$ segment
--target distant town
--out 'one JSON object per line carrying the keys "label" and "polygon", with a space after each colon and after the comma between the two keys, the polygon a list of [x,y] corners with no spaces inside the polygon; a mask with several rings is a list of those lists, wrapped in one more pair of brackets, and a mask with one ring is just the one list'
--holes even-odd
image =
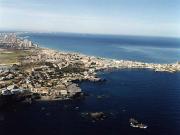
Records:
{"label": "distant town", "polygon": [[78,85],[78,82],[85,81],[98,82],[102,82],[106,80],[97,76],[97,71],[107,70],[124,69],[129,68],[144,69],[148,69],[153,70],[157,72],[171,72],[171,73],[180,71],[180,62],[172,64],[160,64],[146,63],[133,61],[119,60],[100,58],[101,57],[87,56],[82,54],[76,53],[72,53],[54,50],[46,48],[42,48],[35,43],[25,38],[20,37],[15,33],[1,33],[0,36],[0,107],[11,102],[28,101],[26,102],[30,103],[34,100],[70,100],[76,98],[84,98],[86,94],[84,93]]}
{"label": "distant town", "polygon": [[18,36],[14,33],[0,33],[0,47],[3,48],[7,48],[22,49],[27,49],[35,47],[38,47],[38,45],[33,43],[27,39],[19,38],[16,37]]}

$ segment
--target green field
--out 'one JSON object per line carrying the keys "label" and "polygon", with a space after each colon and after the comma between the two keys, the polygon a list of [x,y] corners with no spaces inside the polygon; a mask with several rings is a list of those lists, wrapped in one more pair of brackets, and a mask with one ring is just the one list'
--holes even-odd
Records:
{"label": "green field", "polygon": [[12,64],[19,63],[19,59],[22,57],[30,54],[30,52],[21,50],[12,50],[14,51],[10,50],[12,51],[4,50],[0,50],[0,64]]}

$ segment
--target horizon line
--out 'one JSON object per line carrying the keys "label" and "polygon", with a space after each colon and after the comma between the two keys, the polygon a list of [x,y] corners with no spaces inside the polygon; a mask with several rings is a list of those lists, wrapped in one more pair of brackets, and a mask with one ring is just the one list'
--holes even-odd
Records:
{"label": "horizon line", "polygon": [[176,35],[176,36],[174,35],[170,36],[169,34],[168,36],[162,35],[156,35],[146,34],[142,35],[138,34],[120,34],[104,33],[92,33],[78,32],[74,32],[58,31],[44,31],[38,30],[40,31],[36,30],[20,30],[6,29],[7,30],[0,29],[0,32],[13,32],[11,33],[15,32],[19,32],[30,33],[52,33],[50,34],[57,33],[72,34],[87,35],[100,35],[104,36],[102,35],[107,36],[126,36],[141,37],[148,37],[163,38],[173,38],[180,39],[180,35]]}

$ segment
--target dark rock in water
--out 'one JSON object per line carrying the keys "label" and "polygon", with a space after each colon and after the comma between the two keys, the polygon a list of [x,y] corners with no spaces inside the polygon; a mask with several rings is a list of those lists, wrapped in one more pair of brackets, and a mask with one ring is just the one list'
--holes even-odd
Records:
{"label": "dark rock in water", "polygon": [[52,114],[48,112],[44,115],[49,116]]}
{"label": "dark rock in water", "polygon": [[31,97],[33,98],[31,99],[40,99],[41,98],[40,94],[36,93],[33,93]]}
{"label": "dark rock in water", "polygon": [[94,113],[89,113],[90,117],[95,120],[103,120],[105,118],[105,114],[102,112],[92,112]]}
{"label": "dark rock in water", "polygon": [[98,94],[97,99],[102,99],[104,97],[100,95],[99,96]]}
{"label": "dark rock in water", "polygon": [[21,102],[25,103],[32,104],[32,98],[31,97],[27,97],[27,99],[26,97],[24,101]]}
{"label": "dark rock in water", "polygon": [[109,98],[109,96],[105,95],[99,95],[98,94],[97,99]]}
{"label": "dark rock in water", "polygon": [[77,106],[73,109],[75,110],[79,110],[79,107]]}
{"label": "dark rock in water", "polygon": [[100,82],[105,82],[106,80],[107,79],[99,78],[95,78],[88,80],[88,81],[96,83],[97,81],[97,83]]}
{"label": "dark rock in water", "polygon": [[86,95],[86,94],[82,92],[79,92],[75,94],[72,98],[73,99],[84,99]]}
{"label": "dark rock in water", "polygon": [[102,78],[98,81],[101,82],[105,82],[108,81],[104,78]]}
{"label": "dark rock in water", "polygon": [[131,123],[137,124],[139,122],[133,118],[130,118],[129,121]]}
{"label": "dark rock in water", "polygon": [[91,112],[89,113],[82,113],[81,116],[86,118],[90,118],[93,122],[101,120],[103,120],[107,117],[106,116],[104,112]]}
{"label": "dark rock in water", "polygon": [[9,107],[15,104],[20,103],[27,103],[31,104],[32,102],[32,94],[30,93],[21,93],[23,94],[18,94],[4,95],[0,95],[0,108]]}
{"label": "dark rock in water", "polygon": [[45,107],[41,107],[42,112],[43,111],[47,109]]}
{"label": "dark rock in water", "polygon": [[126,112],[126,109],[123,109],[122,112]]}
{"label": "dark rock in water", "polygon": [[148,126],[144,124],[140,123],[136,120],[134,118],[130,118],[129,123],[130,121],[130,126],[136,128],[146,129]]}

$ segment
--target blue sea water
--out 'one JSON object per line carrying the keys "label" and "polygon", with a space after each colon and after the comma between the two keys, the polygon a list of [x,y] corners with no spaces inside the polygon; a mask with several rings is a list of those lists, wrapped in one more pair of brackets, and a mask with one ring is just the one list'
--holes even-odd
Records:
{"label": "blue sea water", "polygon": [[[180,134],[180,73],[173,73],[155,72],[150,70],[134,69],[127,69],[125,70],[119,70],[108,72],[101,72],[97,75],[107,80],[106,82],[98,83],[83,82],[80,85],[83,91],[89,93],[89,96],[82,100],[68,101],[37,102],[29,106],[20,106],[5,110],[0,111],[0,132],[3,135],[37,135],[41,134],[48,135],[118,135],[176,135]],[[179,39],[169,38],[136,37],[126,36],[110,36],[62,34],[27,34],[23,36],[29,36],[28,38],[42,45],[42,46],[61,50],[72,51],[77,51],[85,54],[118,59],[125,59],[149,62],[168,63],[172,63],[179,60]],[[108,116],[104,121],[92,122],[92,120],[82,117],[80,113],[93,112],[104,111]],[[132,117],[148,125],[148,129],[137,129],[129,126],[129,119]],[[103,99],[98,99],[97,96],[103,96]]]}
{"label": "blue sea water", "polygon": [[[91,94],[83,100],[69,101],[56,101],[35,103],[29,106],[14,108],[0,112],[0,132],[3,135],[37,135],[41,134],[48,135],[99,135],[118,135],[122,134],[129,135],[176,135],[180,134],[180,83],[180,73],[173,74],[171,73],[167,73],[155,72],[147,70],[140,70],[135,69],[131,70],[124,70],[100,73],[99,76],[107,79],[107,81],[103,83],[96,83],[84,82],[80,84],[82,90]],[[92,122],[92,120],[81,117],[81,113],[91,112],[95,112],[98,111],[103,111],[109,116],[102,121]],[[130,127],[129,122],[129,118],[134,118],[148,125],[148,129],[138,129]],[[96,97],[100,95],[105,98],[99,99]],[[76,107],[80,107],[77,110]]]}
{"label": "blue sea water", "polygon": [[180,39],[178,38],[167,38],[157,37],[123,36],[100,35],[71,34],[55,33],[48,34],[47,32],[46,34],[42,33],[29,33],[27,34],[23,34],[24,37],[25,35],[29,39],[37,43],[41,46],[55,49],[59,50],[76,52],[83,53],[89,55],[98,56],[108,58],[118,59],[133,60],[145,62],[162,63],[172,63],[176,62],[180,60]]}

